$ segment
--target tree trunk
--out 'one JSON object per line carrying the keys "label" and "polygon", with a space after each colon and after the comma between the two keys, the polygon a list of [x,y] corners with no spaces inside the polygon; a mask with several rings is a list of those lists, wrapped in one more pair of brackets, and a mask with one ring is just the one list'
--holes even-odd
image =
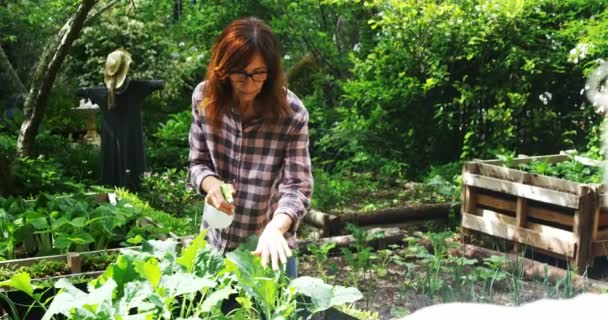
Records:
{"label": "tree trunk", "polygon": [[56,37],[51,40],[43,52],[40,59],[37,64],[34,75],[24,105],[24,120],[21,126],[17,143],[17,156],[29,156],[31,152],[35,137],[47,107],[47,102],[49,94],[59,69],[73,43],[79,35],[81,30],[84,26],[88,13],[99,0],[83,0],[75,12],[59,31]]}
{"label": "tree trunk", "polygon": [[[405,236],[408,235],[408,231],[402,230],[398,228],[374,228],[367,231],[370,235],[381,231],[385,236],[366,241],[368,245],[376,249],[384,249],[389,245],[402,243]],[[312,244],[320,246],[326,243],[336,243],[335,247],[329,253],[339,253],[339,248],[348,247],[357,241],[353,235],[344,235],[342,236],[337,236],[325,238],[321,238],[316,240],[299,241],[298,246],[298,250],[299,254],[309,254],[308,246]]]}
{"label": "tree trunk", "polygon": [[0,75],[2,80],[4,80],[3,83],[8,86],[9,91],[18,94],[16,95],[24,96],[26,93],[26,89],[18,75],[14,69],[3,48],[0,45]]}
{"label": "tree trunk", "polygon": [[351,223],[359,226],[402,223],[420,220],[429,220],[443,218],[447,218],[452,204],[450,203],[440,203],[438,204],[424,204],[417,206],[390,208],[378,210],[373,212],[348,214],[340,216],[340,222],[344,224]]}

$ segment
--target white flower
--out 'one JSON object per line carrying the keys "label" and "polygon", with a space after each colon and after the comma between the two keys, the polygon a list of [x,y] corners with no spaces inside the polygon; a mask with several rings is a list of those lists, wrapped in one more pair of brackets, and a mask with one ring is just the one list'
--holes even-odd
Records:
{"label": "white flower", "polygon": [[544,92],[543,94],[539,95],[539,100],[545,105],[549,104],[548,103],[552,98],[552,94],[549,92]]}
{"label": "white flower", "polygon": [[590,49],[593,48],[593,44],[582,43],[578,43],[575,48],[571,49],[569,52],[569,56],[568,61],[573,63],[576,64],[581,60],[585,58],[589,52]]}

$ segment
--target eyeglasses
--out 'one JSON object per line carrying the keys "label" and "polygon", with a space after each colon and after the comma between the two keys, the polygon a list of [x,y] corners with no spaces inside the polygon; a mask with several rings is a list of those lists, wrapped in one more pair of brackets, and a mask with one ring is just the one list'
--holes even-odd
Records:
{"label": "eyeglasses", "polygon": [[262,82],[266,80],[268,75],[268,71],[257,71],[252,73],[242,72],[231,72],[229,75],[230,80],[234,81],[235,82],[244,82],[249,78],[256,82]]}

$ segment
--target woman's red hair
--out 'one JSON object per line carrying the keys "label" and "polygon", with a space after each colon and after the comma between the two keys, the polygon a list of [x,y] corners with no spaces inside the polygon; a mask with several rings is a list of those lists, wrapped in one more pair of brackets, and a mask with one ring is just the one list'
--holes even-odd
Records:
{"label": "woman's red hair", "polygon": [[267,123],[281,119],[290,114],[291,110],[288,105],[286,96],[285,79],[281,64],[280,51],[276,40],[271,30],[262,20],[251,17],[234,21],[224,29],[222,33],[216,40],[211,51],[211,57],[206,76],[206,83],[203,94],[204,98],[198,107],[200,112],[205,112],[209,123],[218,128],[220,127],[222,116],[227,113],[230,107],[235,103],[232,92],[232,86],[228,76],[230,72],[244,70],[255,55],[259,53],[268,67],[268,75],[259,94],[255,98],[256,113],[262,117]]}

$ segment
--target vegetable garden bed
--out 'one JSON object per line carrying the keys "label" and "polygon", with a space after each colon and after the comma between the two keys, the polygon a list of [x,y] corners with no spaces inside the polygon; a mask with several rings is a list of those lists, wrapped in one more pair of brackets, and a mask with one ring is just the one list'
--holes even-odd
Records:
{"label": "vegetable garden bed", "polygon": [[577,272],[584,273],[588,266],[592,266],[594,258],[608,255],[608,197],[601,183],[582,183],[523,171],[511,168],[518,165],[529,164],[535,161],[542,161],[550,164],[571,161],[593,165],[600,164],[596,161],[563,153],[556,155],[517,158],[511,161],[508,168],[503,160],[471,161],[464,164],[462,174],[463,187],[462,194],[462,240],[466,243],[466,233],[471,230],[508,240],[518,245],[528,245],[541,252],[556,256],[567,261],[576,267]]}
{"label": "vegetable garden bed", "polygon": [[[44,292],[37,291],[27,274],[19,274],[0,284],[16,289],[26,294],[45,314],[44,320],[61,315],[69,319],[122,317],[148,319],[190,318],[255,319],[294,319],[313,314],[321,315],[334,306],[353,302],[363,297],[357,289],[325,284],[323,280],[309,277],[290,279],[282,272],[276,272],[261,266],[259,257],[252,255],[249,250],[236,250],[226,254],[225,258],[217,254],[207,246],[204,233],[195,238],[187,247],[181,249],[179,243],[173,239],[162,241],[144,241],[140,250],[123,249],[117,259],[97,278],[89,282],[84,291],[63,278],[55,284],[55,289],[60,289],[49,304]],[[15,314],[15,304],[12,298],[6,299],[7,295],[0,293],[2,308]],[[355,319],[333,309],[328,316],[316,317],[311,319]],[[234,296],[239,305],[226,315],[222,303]],[[39,319],[28,314],[25,319]]]}
{"label": "vegetable garden bed", "polygon": [[5,246],[3,255],[11,259],[0,261],[0,282],[9,278],[14,274],[25,271],[42,280],[48,277],[72,274],[88,273],[105,269],[108,264],[112,262],[118,253],[117,247],[130,247],[142,241],[142,235],[162,240],[169,238],[177,239],[177,236],[151,218],[143,215],[128,202],[120,203],[114,193],[99,193],[97,194],[86,194],[82,197],[41,195],[37,200],[5,199],[0,207],[0,221],[5,231],[0,240]]}

